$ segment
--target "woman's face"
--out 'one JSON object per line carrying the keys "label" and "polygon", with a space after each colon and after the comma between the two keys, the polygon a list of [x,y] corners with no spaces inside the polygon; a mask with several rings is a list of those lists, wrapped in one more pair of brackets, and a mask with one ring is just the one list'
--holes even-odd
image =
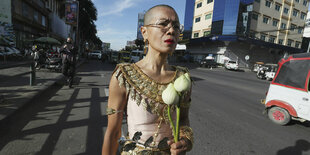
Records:
{"label": "woman's face", "polygon": [[180,26],[178,17],[176,13],[172,9],[165,7],[157,7],[159,8],[154,8],[152,11],[152,16],[151,14],[150,22],[145,25],[142,31],[144,38],[148,40],[149,44],[149,50],[155,50],[161,53],[164,53],[169,54],[169,53],[174,51],[178,41],[178,38],[180,34],[180,29],[179,31]]}

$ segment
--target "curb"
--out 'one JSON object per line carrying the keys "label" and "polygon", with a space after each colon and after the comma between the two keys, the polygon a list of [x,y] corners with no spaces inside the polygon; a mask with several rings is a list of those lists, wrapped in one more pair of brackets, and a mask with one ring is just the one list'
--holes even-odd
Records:
{"label": "curb", "polygon": [[[22,110],[29,104],[39,96],[43,94],[48,91],[55,86],[59,85],[62,86],[64,85],[64,82],[61,81],[65,81],[65,77],[64,75],[60,75],[56,77],[55,80],[45,82],[43,86],[38,86],[41,87],[35,94],[29,96],[15,107],[10,110],[8,110],[4,111],[4,116],[0,116],[0,124],[5,124],[10,118],[12,116]],[[77,68],[82,65],[85,61],[86,60],[83,60],[78,63],[76,67]]]}

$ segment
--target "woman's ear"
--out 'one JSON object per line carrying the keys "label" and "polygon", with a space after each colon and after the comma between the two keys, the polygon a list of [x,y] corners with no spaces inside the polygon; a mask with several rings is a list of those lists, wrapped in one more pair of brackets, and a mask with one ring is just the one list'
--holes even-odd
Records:
{"label": "woman's ear", "polygon": [[144,40],[148,40],[148,35],[146,27],[142,26],[140,27],[142,28],[140,28],[142,36],[143,36]]}

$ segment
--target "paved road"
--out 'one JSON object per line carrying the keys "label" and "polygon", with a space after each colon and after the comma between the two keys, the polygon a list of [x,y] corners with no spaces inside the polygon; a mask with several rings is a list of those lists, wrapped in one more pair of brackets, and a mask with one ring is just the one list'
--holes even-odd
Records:
{"label": "paved road", "polygon": [[[309,123],[300,123],[294,122],[287,126],[278,126],[269,121],[267,117],[262,114],[263,106],[259,102],[265,95],[268,85],[267,81],[257,80],[254,74],[250,72],[239,72],[227,71],[220,69],[209,70],[205,69],[192,69],[191,74],[196,84],[193,86],[192,105],[190,112],[190,118],[195,134],[195,145],[193,150],[187,154],[192,155],[218,154],[247,155],[251,154],[264,155],[275,155],[282,150],[286,152],[291,151],[296,151],[289,154],[296,154],[303,149],[309,149],[302,154],[310,154],[309,145],[310,125]],[[78,76],[75,80],[78,84],[72,90],[67,87],[55,86],[51,91],[44,94],[33,102],[24,110],[20,113],[13,116],[6,125],[0,126],[0,155],[14,154],[53,154],[57,155],[78,154],[100,154],[103,137],[107,122],[107,118],[104,114],[107,102],[108,90],[108,82],[114,66],[102,63],[94,60],[81,66]]]}
{"label": "paved road", "polygon": [[[283,151],[291,154],[301,154],[302,149],[309,150],[302,154],[310,154],[309,136],[310,134],[310,124],[294,122],[287,126],[280,126],[272,123],[262,112],[264,108],[260,103],[260,99],[264,98],[269,86],[269,82],[260,80],[256,78],[254,73],[248,72],[241,72],[227,71],[220,69],[207,70],[195,69],[190,71],[195,80],[195,84],[193,88],[192,100],[192,106],[190,112],[191,125],[195,128],[195,148],[189,155],[219,154],[222,155],[248,155],[252,154],[263,155],[274,155],[283,153]],[[298,143],[296,147],[297,140]]]}

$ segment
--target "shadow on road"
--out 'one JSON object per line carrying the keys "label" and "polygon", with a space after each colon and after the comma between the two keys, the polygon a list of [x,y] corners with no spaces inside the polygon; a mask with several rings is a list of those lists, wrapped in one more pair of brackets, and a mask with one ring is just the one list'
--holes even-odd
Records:
{"label": "shadow on road", "polygon": [[300,140],[297,140],[294,146],[290,146],[280,150],[277,153],[277,155],[302,155],[304,151],[309,151],[310,149],[310,143],[307,141],[302,139],[298,139]]}

